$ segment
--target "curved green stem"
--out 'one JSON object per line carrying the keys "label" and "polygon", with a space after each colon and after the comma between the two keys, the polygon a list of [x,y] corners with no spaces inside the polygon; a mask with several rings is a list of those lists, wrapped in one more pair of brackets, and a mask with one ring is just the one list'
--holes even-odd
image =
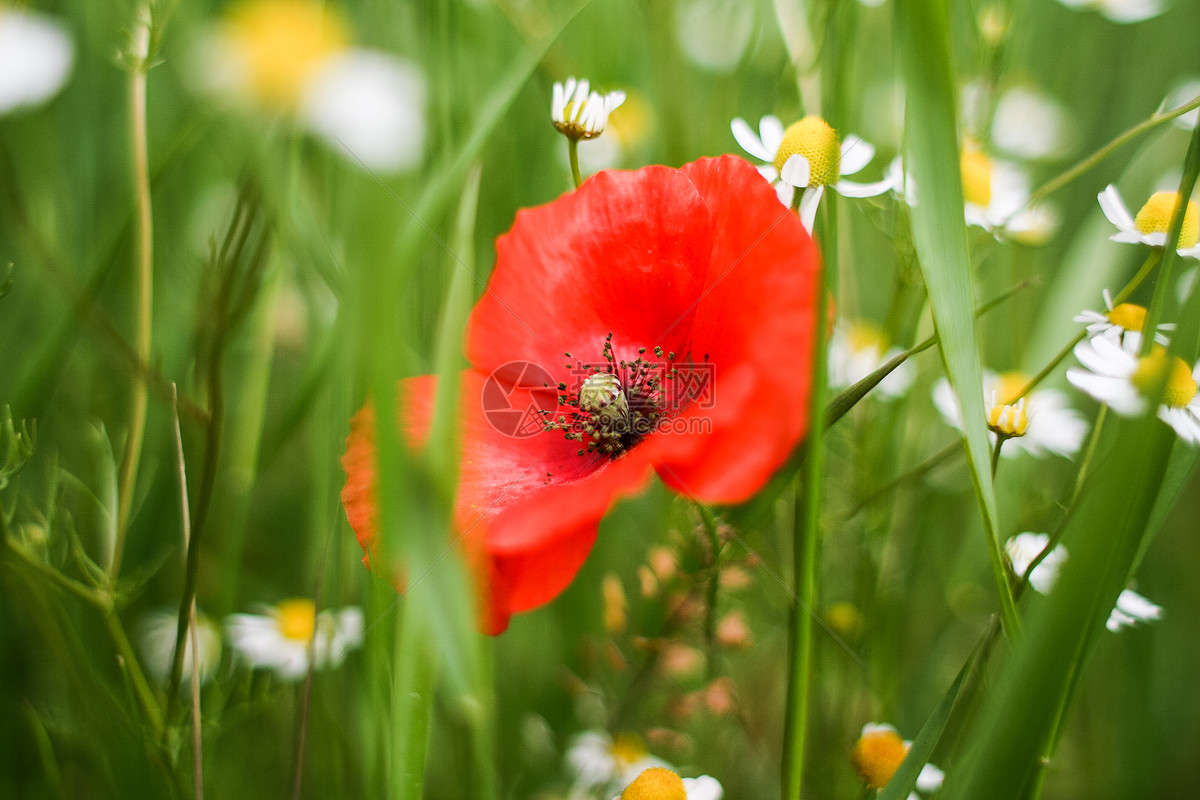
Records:
{"label": "curved green stem", "polygon": [[[1061,350],[1027,383],[1013,400],[1013,402],[1027,395],[1057,368],[1061,361],[1073,352],[1075,346],[1087,336],[1086,329],[1081,331]],[[1117,295],[1112,298],[1114,306],[1124,302],[1138,287],[1150,273],[1162,258],[1162,248],[1153,248],[1151,253],[1136,274]],[[1147,337],[1152,340],[1153,336]]]}
{"label": "curved green stem", "polygon": [[1024,209],[1034,205],[1079,177],[1094,167],[1126,143],[1162,124],[1200,107],[1200,95],[1192,101],[1169,112],[1157,114],[1132,127],[1092,154],[1058,176],[1044,184],[1032,193],[1026,203],[1015,211],[1004,222],[1005,227]]}

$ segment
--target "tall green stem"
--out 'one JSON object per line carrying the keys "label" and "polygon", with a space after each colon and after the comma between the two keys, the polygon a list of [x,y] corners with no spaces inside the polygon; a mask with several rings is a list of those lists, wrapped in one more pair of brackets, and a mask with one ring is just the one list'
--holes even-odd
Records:
{"label": "tall green stem", "polygon": [[828,287],[836,284],[837,244],[837,221],[834,201],[831,196],[826,204],[822,241],[825,265],[817,280],[810,397],[808,401],[809,427],[806,458],[795,492],[793,543],[795,602],[791,616],[789,674],[788,678],[782,765],[782,800],[797,800],[800,796],[803,780],[805,745],[810,705],[809,687],[811,682],[813,617],[816,600],[817,567],[820,533],[827,379],[827,344],[826,339],[829,304]]}
{"label": "tall green stem", "polygon": [[[135,226],[137,278],[136,291],[136,324],[135,347],[139,365],[149,364],[151,345],[153,232],[147,145],[146,100],[146,85],[150,31],[149,11],[142,6],[135,28],[131,56],[137,61],[131,66],[129,105],[134,192],[136,205]],[[109,584],[115,583],[120,570],[145,428],[147,405],[147,376],[139,369],[134,372],[129,412],[129,430],[119,475],[116,535],[109,570]]]}

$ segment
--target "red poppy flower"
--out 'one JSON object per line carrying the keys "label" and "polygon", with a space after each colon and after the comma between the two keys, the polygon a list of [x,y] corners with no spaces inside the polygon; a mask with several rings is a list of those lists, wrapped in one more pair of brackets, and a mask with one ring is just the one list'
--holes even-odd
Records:
{"label": "red poppy flower", "polygon": [[[488,289],[469,317],[465,352],[472,366],[462,374],[459,410],[463,447],[455,524],[464,537],[482,587],[485,629],[498,634],[512,615],[548,602],[570,583],[592,547],[600,519],[617,498],[640,491],[654,471],[674,491],[709,503],[746,501],[781,466],[805,432],[819,254],[797,216],[782,209],[771,186],[746,161],[727,156],[697,161],[677,170],[657,165],[630,172],[602,172],[548,205],[519,212],[511,231],[497,240],[497,261]],[[368,551],[375,536],[373,417],[369,404],[354,417],[343,463],[348,478],[342,497],[351,525]],[[428,434],[436,378],[428,376],[402,381],[399,404],[402,427],[415,446]]]}

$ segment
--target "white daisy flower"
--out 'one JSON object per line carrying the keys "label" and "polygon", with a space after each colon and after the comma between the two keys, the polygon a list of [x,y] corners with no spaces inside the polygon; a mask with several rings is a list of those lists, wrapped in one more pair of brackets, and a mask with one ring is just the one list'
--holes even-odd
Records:
{"label": "white daisy flower", "polygon": [[[141,621],[138,627],[138,642],[143,664],[147,672],[156,682],[164,685],[169,681],[174,655],[177,630],[177,615],[174,611],[163,609],[148,613]],[[222,649],[220,628],[205,615],[198,613],[196,630],[197,650],[200,682],[207,682],[212,676],[220,662]],[[185,651],[182,674],[184,683],[190,681],[194,662],[191,630],[185,638]]]}
{"label": "white daisy flower", "polygon": [[[1116,187],[1110,184],[1098,196],[1099,203],[1106,217],[1120,230],[1109,238],[1113,241],[1127,243],[1139,243],[1155,247],[1164,247],[1171,216],[1178,203],[1178,192],[1155,192],[1134,217],[1129,211]],[[1177,251],[1180,256],[1200,259],[1200,210],[1195,202],[1189,200],[1186,208]]]}
{"label": "white daisy flower", "polygon": [[652,767],[671,767],[668,763],[650,755],[640,737],[632,734],[621,734],[614,738],[608,732],[600,730],[589,730],[574,735],[569,742],[565,755],[569,773],[572,777],[571,798],[590,796],[597,789],[613,791],[623,788],[635,779],[641,772]]}
{"label": "white daisy flower", "polygon": [[[1192,77],[1176,85],[1163,101],[1160,112],[1173,110],[1181,107],[1195,100],[1200,94],[1200,77]],[[1185,130],[1193,130],[1200,119],[1200,109],[1194,109],[1172,120],[1173,124]]]}
{"label": "white daisy flower", "polygon": [[603,95],[591,90],[587,80],[578,80],[572,77],[564,83],[555,82],[552,92],[551,118],[555,128],[570,139],[585,140],[596,138],[604,132],[610,114],[625,101],[625,92],[613,91]]}
{"label": "white daisy flower", "polygon": [[1146,20],[1159,15],[1165,10],[1165,3],[1161,0],[1058,0],[1066,7],[1082,11],[1094,10],[1114,23],[1127,24]]}
{"label": "white daisy flower", "polygon": [[716,779],[706,775],[695,778],[682,778],[669,768],[656,766],[643,771],[613,800],[720,800],[723,796],[723,787]]}
{"label": "white daisy flower", "polygon": [[346,24],[334,7],[309,0],[245,0],[233,6],[217,29],[201,40],[192,53],[189,77],[199,90],[255,107],[294,114],[311,133],[322,138],[350,161],[372,170],[394,172],[412,168],[422,161],[426,134],[426,83],[422,72],[415,64],[385,51],[353,47]]}
{"label": "white daisy flower", "polygon": [[1163,609],[1143,596],[1129,589],[1125,589],[1119,595],[1115,606],[1106,622],[1106,628],[1115,633],[1124,627],[1134,627],[1137,623],[1155,621],[1161,618]]}
{"label": "white daisy flower", "polygon": [[[1110,292],[1105,288],[1102,293],[1106,311],[1085,310],[1074,317],[1073,321],[1086,324],[1087,338],[1102,336],[1115,342],[1134,354],[1140,352],[1143,332],[1147,311],[1143,306],[1126,302],[1114,306]],[[1165,346],[1168,342],[1166,333],[1174,329],[1174,324],[1162,324],[1157,326],[1155,341]]]}
{"label": "white daisy flower", "polygon": [[360,161],[371,169],[389,172],[401,171],[419,164],[424,150],[426,131],[425,109],[426,87],[423,73],[412,63],[378,50],[351,49],[330,57],[310,81],[301,100],[300,115],[310,129],[351,161]]}
{"label": "white daisy flower", "polygon": [[1200,363],[1190,369],[1180,357],[1168,355],[1166,348],[1156,345],[1150,355],[1140,358],[1107,338],[1102,336],[1078,343],[1073,352],[1084,368],[1069,368],[1066,377],[1076,387],[1124,416],[1137,416],[1145,412],[1151,400],[1148,396],[1165,377],[1166,384],[1156,415],[1172,427],[1181,438],[1190,444],[1200,444],[1200,396],[1197,392],[1197,382],[1200,378]]}
{"label": "white daisy flower", "polygon": [[[859,738],[851,751],[851,762],[869,788],[880,789],[886,787],[903,761],[912,745],[911,740],[902,740],[895,728],[888,723],[867,723],[863,728]],[[916,792],[910,793],[908,800],[920,800],[917,792],[928,793],[937,791],[944,781],[944,772],[933,764],[925,764],[916,781]]]}
{"label": "white daisy flower", "polygon": [[[967,224],[981,227],[999,237],[1004,236],[1027,245],[1043,245],[1059,226],[1059,215],[1052,205],[1041,204],[1026,208],[1030,195],[1029,178],[1021,168],[1009,161],[993,159],[969,144],[963,151],[960,163],[964,198],[964,217]],[[907,205],[914,208],[920,200],[917,185],[911,174],[905,174],[901,157],[897,156],[888,167],[887,178]]]}
{"label": "white daisy flower", "polygon": [[302,678],[308,672],[310,649],[316,669],[337,665],[349,651],[357,646],[363,634],[363,614],[361,608],[349,607],[316,613],[313,601],[307,598],[292,598],[264,608],[262,615],[232,614],[226,618],[225,630],[231,646],[240,658],[252,667],[274,670],[282,680],[293,681]]}
{"label": "white daisy flower", "polygon": [[40,105],[54,96],[65,84],[74,60],[74,44],[68,33],[50,17],[16,8],[0,7],[0,116],[24,108]]}
{"label": "white daisy flower", "polygon": [[758,169],[768,181],[775,183],[781,202],[791,206],[796,188],[805,190],[799,205],[799,211],[803,224],[811,232],[820,200],[827,186],[847,197],[863,198],[883,194],[894,187],[889,177],[879,182],[864,184],[845,180],[840,176],[856,174],[871,162],[875,152],[874,146],[854,134],[847,135],[840,144],[835,130],[819,117],[809,115],[785,129],[777,117],[769,114],[760,120],[759,133],[755,134],[745,120],[736,117],[731,124],[732,132],[739,145],[748,153],[766,163]]}
{"label": "white daisy flower", "polygon": [[[1025,430],[1022,436],[1004,431],[1009,438],[1001,451],[1001,457],[1013,457],[1021,451],[1037,457],[1050,453],[1069,458],[1079,450],[1088,429],[1087,423],[1079,413],[1069,405],[1066,394],[1056,389],[1038,388],[1026,395],[1020,409],[1025,419]],[[1029,382],[1028,376],[1018,372],[995,373],[983,370],[983,392],[986,406],[985,410],[990,422],[994,409],[997,417],[1002,415],[1006,406],[1017,409],[1017,396]],[[933,387],[933,401],[947,423],[962,430],[962,412],[957,396],[946,379],[942,378]],[[993,443],[996,437],[994,431],[991,435]]]}
{"label": "white daisy flower", "polygon": [[991,127],[992,141],[998,149],[1014,157],[1033,160],[1055,158],[1063,155],[1069,146],[1069,125],[1067,117],[1060,104],[1046,94],[1028,86],[1017,86],[1006,91],[1000,98],[997,104]]}
{"label": "white daisy flower", "polygon": [[[1005,550],[1014,574],[1020,578],[1024,578],[1029,567],[1048,545],[1050,541],[1049,535],[1044,533],[1023,532],[1008,539],[1005,543]],[[1033,589],[1043,595],[1049,594],[1057,580],[1060,569],[1069,556],[1065,547],[1059,544],[1043,559],[1028,577],[1028,582]]]}
{"label": "white daisy flower", "polygon": [[[829,364],[829,385],[836,389],[845,389],[863,379],[903,351],[894,347],[889,348],[883,331],[868,320],[838,320],[830,341]],[[906,360],[876,386],[879,399],[889,400],[903,396],[909,389],[915,376],[911,364]]]}

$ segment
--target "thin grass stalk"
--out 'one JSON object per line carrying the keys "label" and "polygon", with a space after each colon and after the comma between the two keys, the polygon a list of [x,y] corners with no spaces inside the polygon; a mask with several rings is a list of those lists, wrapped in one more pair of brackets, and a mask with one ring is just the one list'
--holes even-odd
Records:
{"label": "thin grass stalk", "polygon": [[[199,645],[196,602],[193,597],[190,612],[190,640],[192,648],[191,698],[192,704],[194,797],[198,800],[203,800],[203,759],[200,692]],[[178,408],[178,397],[176,387],[172,382],[172,418],[180,491],[181,522],[183,553],[187,552],[191,534],[191,525],[186,473],[186,466]]]}

